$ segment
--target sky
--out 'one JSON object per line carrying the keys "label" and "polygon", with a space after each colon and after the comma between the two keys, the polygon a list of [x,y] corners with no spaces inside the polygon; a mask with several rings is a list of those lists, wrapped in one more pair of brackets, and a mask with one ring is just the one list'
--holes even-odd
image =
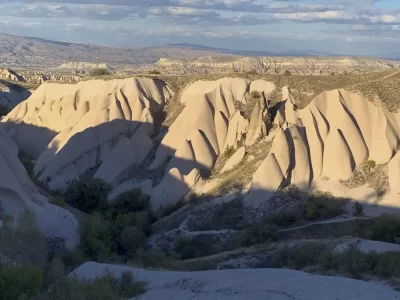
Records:
{"label": "sky", "polygon": [[60,0],[56,1],[36,0],[0,0],[0,33],[10,34],[81,43],[90,43],[122,47],[139,47],[156,46],[177,43],[188,43],[239,50],[270,51],[279,53],[298,52],[317,52],[344,55],[361,55],[382,56],[396,54],[400,55],[400,0]]}

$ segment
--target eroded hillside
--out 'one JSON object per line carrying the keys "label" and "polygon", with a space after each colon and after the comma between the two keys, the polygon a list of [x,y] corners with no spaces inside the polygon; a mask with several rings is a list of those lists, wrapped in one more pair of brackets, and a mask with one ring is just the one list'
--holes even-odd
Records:
{"label": "eroded hillside", "polygon": [[[388,219],[370,219],[385,212],[397,212],[400,204],[398,185],[400,174],[400,117],[396,99],[391,97],[396,85],[380,85],[385,79],[396,82],[397,73],[363,75],[359,77],[333,76],[261,76],[210,78],[163,77],[81,81],[76,84],[43,83],[27,100],[17,105],[0,123],[2,168],[0,194],[2,213],[16,217],[26,209],[34,212],[41,229],[49,236],[64,239],[68,248],[74,248],[80,239],[80,250],[84,252],[85,259],[111,263],[134,261],[142,266],[184,270],[273,267],[311,270],[317,273],[331,272],[345,276],[358,277],[342,268],[349,247],[355,247],[361,257],[371,247],[381,253],[391,252],[395,244],[373,244],[369,239],[394,243],[398,236],[367,230],[377,228]],[[375,269],[363,268],[360,277],[378,273],[387,257],[379,253]],[[400,224],[398,217],[390,217],[393,224]],[[77,233],[78,219],[84,229]],[[392,271],[386,275],[393,279],[396,274]],[[362,243],[351,236],[365,238]],[[300,259],[296,253],[305,253]]]}

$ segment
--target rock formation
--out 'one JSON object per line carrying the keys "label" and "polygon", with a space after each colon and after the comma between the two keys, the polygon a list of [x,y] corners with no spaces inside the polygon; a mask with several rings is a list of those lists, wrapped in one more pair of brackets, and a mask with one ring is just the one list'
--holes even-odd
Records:
{"label": "rock formation", "polygon": [[18,158],[18,146],[0,129],[0,191],[0,211],[17,219],[23,213],[27,210],[34,214],[39,227],[49,238],[60,238],[64,239],[66,248],[73,250],[78,242],[78,223],[74,216],[68,211],[57,206],[50,204],[48,199],[39,193],[37,189],[30,179],[24,167]]}
{"label": "rock formation", "polygon": [[0,79],[4,79],[14,81],[25,81],[23,77],[14,71],[9,69],[0,69]]}
{"label": "rock formation", "polygon": [[393,158],[398,148],[400,138],[399,115],[386,112],[360,96],[343,90],[335,90],[322,93],[317,97],[303,110],[296,110],[289,93],[286,100],[282,103],[275,120],[276,124],[280,126],[279,131],[274,140],[271,152],[254,176],[251,191],[244,201],[249,205],[254,206],[267,201],[286,179],[285,184],[293,184],[300,187],[307,187],[312,181],[323,177],[333,180],[340,180],[350,178],[356,166],[367,160],[372,160],[379,164],[385,164],[391,161],[390,165],[390,176],[394,182],[398,180],[399,167],[397,156]]}
{"label": "rock formation", "polygon": [[381,59],[365,58],[343,57],[336,58],[334,57],[255,57],[225,56],[224,55],[212,57],[204,57],[188,59],[181,59],[177,58],[173,59],[162,58],[154,65],[164,73],[178,74],[183,73],[187,74],[194,73],[232,72],[247,72],[256,70],[257,72],[278,75],[298,74],[305,75],[325,75],[351,73],[361,73],[394,69],[395,65],[391,62]]}
{"label": "rock formation", "polygon": [[[5,129],[22,150],[37,160],[34,173],[39,175],[39,180],[47,181],[51,189],[64,189],[69,181],[78,178],[90,169],[95,169],[100,166],[95,176],[110,181],[116,180],[118,176],[125,172],[129,164],[139,163],[148,154],[150,141],[148,137],[153,131],[153,115],[160,111],[171,96],[170,90],[161,82],[148,79],[129,79],[118,81],[96,81],[82,82],[76,85],[62,84],[44,84],[25,102],[16,107],[2,122]],[[122,162],[112,164],[112,170],[104,172],[101,164],[109,165],[116,155],[129,153],[129,144],[144,145],[137,153],[118,158]]]}
{"label": "rock formation", "polygon": [[119,279],[125,271],[132,273],[135,279],[148,283],[147,292],[139,297],[144,300],[171,299],[179,300],[194,299],[217,299],[224,300],[233,299],[240,300],[255,299],[298,300],[302,299],[313,300],[318,300],[322,299],[331,300],[341,299],[352,300],[362,299],[366,300],[385,299],[396,299],[400,297],[400,293],[388,286],[382,284],[332,276],[328,277],[285,269],[261,269],[227,270],[192,272],[151,271],[124,266],[89,262],[82,265],[72,272],[69,276],[83,280],[91,280],[103,276],[107,271]]}
{"label": "rock formation", "polygon": [[112,70],[107,64],[103,63],[83,62],[67,62],[62,64],[57,68],[62,69],[67,69],[80,70],[84,70],[101,69]]}

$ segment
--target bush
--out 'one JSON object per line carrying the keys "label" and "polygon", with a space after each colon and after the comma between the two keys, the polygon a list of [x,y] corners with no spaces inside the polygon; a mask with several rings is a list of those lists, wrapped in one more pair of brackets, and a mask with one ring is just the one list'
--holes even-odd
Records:
{"label": "bush", "polygon": [[148,72],[150,74],[155,75],[159,75],[162,73],[160,71],[156,70],[152,70]]}
{"label": "bush", "polygon": [[89,300],[93,299],[100,300],[116,300],[132,298],[142,294],[146,292],[146,285],[144,282],[136,281],[131,273],[124,273],[122,277],[119,279],[114,278],[109,275],[98,278],[91,281],[82,281],[72,278],[63,278],[53,283],[49,289],[47,289],[40,294],[30,300],[56,300],[60,299],[65,300]]}
{"label": "bush", "polygon": [[0,104],[0,119],[3,115],[4,116],[8,115],[11,111],[11,109],[7,106]]}
{"label": "bush", "polygon": [[361,225],[355,228],[355,235],[368,239],[386,242],[394,243],[399,242],[400,236],[400,216],[395,214],[384,214],[369,221],[367,225]]}
{"label": "bush", "polygon": [[44,282],[44,276],[43,271],[41,268],[33,266],[19,267],[4,265],[0,265],[0,300],[14,300],[19,299],[23,296],[31,297],[36,295],[37,291],[41,289]]}
{"label": "bush", "polygon": [[28,264],[43,265],[46,263],[48,252],[47,239],[37,226],[34,214],[29,212],[26,212],[19,217],[16,228],[15,229],[12,222],[4,224],[0,229],[0,253],[12,261],[21,264]]}
{"label": "bush", "polygon": [[285,70],[284,74],[282,75],[287,76],[291,76],[291,72],[289,70]]}
{"label": "bush", "polygon": [[340,215],[344,213],[344,208],[345,200],[343,199],[334,198],[331,193],[326,193],[318,191],[314,194],[309,196],[303,214],[305,219],[308,220],[327,219],[335,217]]}
{"label": "bush", "polygon": [[248,247],[253,245],[262,244],[268,242],[276,241],[278,238],[278,236],[275,229],[267,226],[257,226],[243,230],[239,235],[238,238],[238,244],[243,247]]}
{"label": "bush", "polygon": [[101,76],[110,75],[110,71],[108,69],[104,68],[96,68],[98,69],[94,69],[91,71],[91,75],[94,76]]}
{"label": "bush", "polygon": [[104,211],[108,209],[109,205],[107,199],[108,194],[111,190],[111,185],[110,185],[99,179],[91,179],[89,180],[82,180],[84,181],[73,180],[68,186],[67,190],[65,194],[65,199],[67,203],[76,208],[82,211],[87,213],[91,213],[95,211]]}
{"label": "bush", "polygon": [[281,227],[287,227],[295,223],[300,220],[300,216],[295,212],[280,212],[278,213],[273,213],[268,215],[267,219],[267,223]]}
{"label": "bush", "polygon": [[63,208],[66,206],[66,202],[64,197],[59,195],[55,196],[54,196],[50,203],[54,205],[56,205]]}
{"label": "bush", "polygon": [[81,241],[80,247],[85,257],[94,260],[103,262],[112,260],[113,256],[119,260],[123,260],[127,258],[133,258],[137,249],[143,247],[147,237],[150,233],[150,225],[156,220],[151,213],[149,205],[149,197],[142,194],[141,189],[136,189],[124,193],[117,197],[112,204],[108,204],[108,210],[103,209],[95,213],[82,224]]}
{"label": "bush", "polygon": [[21,162],[27,171],[28,175],[32,178],[34,175],[34,169],[35,163],[32,158],[22,151],[21,150],[18,154],[18,156]]}
{"label": "bush", "polygon": [[285,247],[283,251],[280,254],[280,264],[284,267],[292,269],[300,270],[306,267],[317,265],[319,261],[319,257],[324,250],[325,250],[325,246],[312,244],[313,245],[305,245],[298,247]]}
{"label": "bush", "polygon": [[357,216],[361,216],[363,213],[363,205],[358,202],[355,202],[354,206],[356,213]]}
{"label": "bush", "polygon": [[100,213],[95,213],[84,221],[81,226],[80,247],[82,250],[85,257],[96,261],[100,261],[104,262],[109,258],[112,251],[116,248],[114,243],[112,243],[112,224],[105,219]]}
{"label": "bush", "polygon": [[228,146],[225,150],[223,156],[224,154],[224,158],[230,158],[235,152],[235,148],[232,146]]}
{"label": "bush", "polygon": [[252,91],[251,93],[251,97],[254,99],[260,99],[261,97],[261,93],[258,91]]}

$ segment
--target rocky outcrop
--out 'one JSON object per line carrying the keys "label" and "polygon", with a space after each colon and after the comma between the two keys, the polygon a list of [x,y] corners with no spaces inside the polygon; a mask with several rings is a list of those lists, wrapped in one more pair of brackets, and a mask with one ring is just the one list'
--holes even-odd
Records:
{"label": "rocky outcrop", "polygon": [[224,72],[247,72],[255,70],[260,73],[264,73],[276,75],[288,75],[292,74],[311,75],[325,75],[351,73],[361,73],[394,69],[395,65],[391,62],[382,59],[366,58],[342,57],[261,57],[217,56],[215,57],[204,57],[188,59],[171,59],[161,58],[155,65],[156,68],[161,70],[165,73],[201,73]]}
{"label": "rocky outcrop", "polygon": [[[251,191],[244,201],[248,204],[257,206],[261,202],[268,201],[283,181],[283,175],[286,180],[285,184],[291,184],[301,187],[307,187],[312,181],[324,177],[335,181],[350,178],[356,166],[367,160],[372,160],[379,164],[385,164],[389,162],[397,151],[400,138],[399,115],[386,112],[360,96],[343,90],[334,90],[320,94],[305,109],[297,110],[289,90],[286,96],[289,100],[284,101],[278,111],[276,123],[280,128],[274,140],[271,152],[254,176]],[[390,164],[390,177],[394,178],[392,185],[398,178],[398,164],[395,157]]]}
{"label": "rocky outcrop", "polygon": [[84,70],[101,69],[112,70],[107,64],[103,63],[83,62],[67,62],[62,64],[57,68],[60,69],[67,69],[80,70]]}
{"label": "rocky outcrop", "polygon": [[78,230],[78,223],[74,216],[68,211],[57,206],[50,204],[48,199],[39,193],[39,192],[28,176],[24,167],[18,158],[18,146],[0,129],[0,203],[1,212],[11,216],[16,220],[26,211],[30,211],[35,215],[39,228],[50,238],[62,238],[65,242],[65,246],[71,250],[75,248],[79,241],[77,230]]}
{"label": "rocky outcrop", "polygon": [[[37,160],[35,171],[40,180],[47,181],[51,189],[64,189],[70,180],[79,178],[89,170],[100,167],[96,175],[108,181],[113,181],[126,171],[130,165],[140,163],[147,154],[150,147],[149,135],[153,132],[153,114],[159,112],[171,96],[171,92],[162,82],[149,79],[128,79],[117,81],[94,81],[82,82],[76,85],[60,84],[43,84],[28,100],[17,107],[2,121],[5,129],[22,150]],[[110,163],[119,154],[128,152],[127,148],[128,144],[137,146],[143,144],[145,147],[134,155],[130,155],[129,162],[122,161],[118,164]],[[109,172],[103,170],[107,165],[112,167]],[[125,160],[124,156],[118,159]]]}
{"label": "rocky outcrop", "polygon": [[228,171],[232,169],[240,163],[243,159],[246,153],[245,147],[243,146],[242,146],[228,159],[221,171],[221,173]]}
{"label": "rocky outcrop", "polygon": [[126,266],[103,264],[88,262],[75,270],[68,276],[82,280],[91,280],[102,276],[107,273],[119,279],[126,272],[132,273],[135,279],[147,283],[147,292],[139,297],[144,300],[172,299],[176,300],[197,299],[218,299],[222,300],[235,299],[239,300],[256,299],[297,300],[303,299],[312,300],[324,299],[329,300],[343,299],[352,300],[363,299],[367,300],[384,299],[396,299],[400,297],[400,293],[388,286],[382,284],[332,276],[327,277],[303,272],[285,269],[255,269],[190,272],[150,271]]}
{"label": "rocky outcrop", "polygon": [[14,81],[25,81],[23,77],[21,75],[10,69],[0,69],[0,79],[4,79]]}

